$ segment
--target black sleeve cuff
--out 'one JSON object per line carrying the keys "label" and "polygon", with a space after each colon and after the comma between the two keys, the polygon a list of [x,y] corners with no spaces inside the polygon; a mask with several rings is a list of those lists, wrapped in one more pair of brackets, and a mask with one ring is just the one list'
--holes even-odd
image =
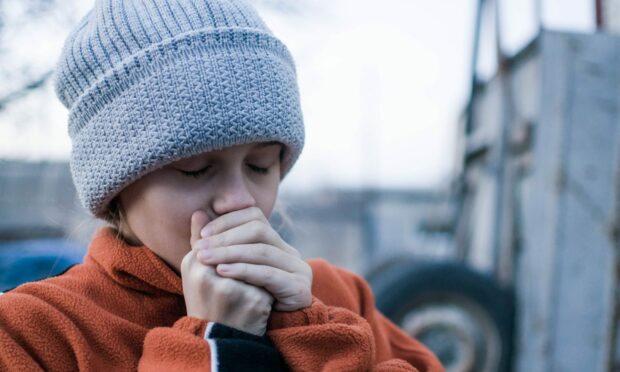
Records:
{"label": "black sleeve cuff", "polygon": [[266,336],[258,336],[235,329],[219,323],[209,323],[205,335],[205,340],[210,344],[212,355],[212,367],[216,367],[218,372],[241,371],[289,371],[281,356],[270,339]]}

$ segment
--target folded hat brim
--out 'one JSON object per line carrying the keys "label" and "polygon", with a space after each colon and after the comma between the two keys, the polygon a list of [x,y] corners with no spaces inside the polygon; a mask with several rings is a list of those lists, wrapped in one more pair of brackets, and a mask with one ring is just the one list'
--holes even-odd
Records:
{"label": "folded hat brim", "polygon": [[304,131],[294,67],[270,48],[229,48],[224,45],[219,48],[206,48],[180,49],[176,55],[160,60],[147,76],[135,82],[100,108],[84,125],[72,133],[73,145],[70,162],[74,181],[83,205],[97,217],[104,216],[108,204],[123,188],[149,172],[179,159],[234,145],[276,140],[286,145],[282,161],[282,178],[286,175],[298,157],[303,146]]}

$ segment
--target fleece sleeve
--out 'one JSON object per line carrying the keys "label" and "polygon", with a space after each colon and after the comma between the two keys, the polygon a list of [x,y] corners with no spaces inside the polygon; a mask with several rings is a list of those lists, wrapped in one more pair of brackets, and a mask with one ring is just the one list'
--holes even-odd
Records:
{"label": "fleece sleeve", "polygon": [[[121,371],[136,370],[136,363],[139,371],[214,371],[223,372],[237,370],[268,371],[280,371],[286,369],[281,357],[267,336],[259,337],[216,323],[210,323],[191,317],[182,317],[170,327],[159,327],[149,330],[144,337],[137,338],[127,329],[123,338],[119,336],[124,330],[117,325],[109,324],[102,327],[100,322],[95,322],[98,326],[94,328],[84,318],[78,321],[69,313],[31,294],[14,292],[0,295],[0,371],[37,371],[110,370]],[[138,349],[134,359],[129,357],[130,343],[135,342],[143,344],[142,350]],[[118,340],[112,344],[119,353],[115,353],[101,343],[105,338]],[[68,306],[76,306],[77,302],[65,301]]]}
{"label": "fleece sleeve", "polygon": [[220,372],[244,370],[263,371],[280,371],[287,370],[279,354],[270,340],[266,336],[261,337],[255,336],[218,323],[207,322],[196,318],[186,316],[180,319],[171,327],[161,327],[155,328],[148,332],[144,342],[144,350],[138,366],[138,371],[170,371],[174,370],[193,371],[216,371]]}
{"label": "fleece sleeve", "polygon": [[319,295],[314,297],[311,307],[293,312],[272,312],[268,329],[268,335],[273,341],[288,366],[295,371],[404,371],[437,372],[445,371],[435,356],[424,346],[408,336],[381,314],[374,306],[374,298],[368,285],[362,278],[344,270],[338,269],[324,262],[312,266],[315,277],[319,275],[324,285],[320,283],[313,284],[313,292]]}
{"label": "fleece sleeve", "polygon": [[427,372],[444,371],[443,366],[431,351],[418,341],[410,337],[382,314],[375,306],[374,296],[369,285],[362,277],[340,268],[335,268],[339,275],[344,281],[348,291],[355,294],[359,302],[359,314],[371,327],[375,344],[376,366],[377,370],[394,371],[417,370],[421,372]]}
{"label": "fleece sleeve", "polygon": [[360,276],[341,268],[333,267],[343,282],[346,290],[357,298],[359,315],[368,322],[372,330],[375,345],[376,369],[383,371],[417,370],[421,372],[443,372],[444,368],[434,354],[420,342],[410,337],[382,314],[375,306],[375,300],[371,289],[367,282]]}
{"label": "fleece sleeve", "polygon": [[76,369],[76,360],[81,357],[72,353],[72,346],[66,338],[57,335],[62,334],[74,334],[76,330],[70,320],[55,308],[36,297],[22,294],[0,294],[0,371],[58,371]]}
{"label": "fleece sleeve", "polygon": [[26,371],[44,371],[43,367],[36,360],[29,352],[29,351],[20,345],[19,340],[12,336],[4,330],[0,328],[0,370],[7,371],[15,370]]}

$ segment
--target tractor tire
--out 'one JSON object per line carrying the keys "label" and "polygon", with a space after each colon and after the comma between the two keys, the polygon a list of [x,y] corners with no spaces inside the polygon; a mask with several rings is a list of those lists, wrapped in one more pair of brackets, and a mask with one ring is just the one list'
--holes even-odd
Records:
{"label": "tractor tire", "polygon": [[369,281],[375,294],[377,308],[412,337],[421,341],[434,352],[449,372],[509,372],[511,368],[511,358],[513,339],[514,309],[514,296],[512,290],[500,287],[492,278],[479,273],[460,263],[446,262],[414,262],[409,258],[383,266],[382,273],[378,274],[375,270]]}

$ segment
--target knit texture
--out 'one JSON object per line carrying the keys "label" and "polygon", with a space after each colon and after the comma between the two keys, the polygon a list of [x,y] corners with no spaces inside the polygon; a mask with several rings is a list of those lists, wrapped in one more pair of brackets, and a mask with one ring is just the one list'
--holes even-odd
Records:
{"label": "knit texture", "polygon": [[242,0],[97,0],[94,7],[68,36],[55,73],[55,90],[58,97],[69,110],[69,132],[72,142],[70,162],[73,179],[83,206],[96,216],[103,217],[110,201],[126,186],[147,173],[179,159],[228,146],[267,141],[278,141],[285,146],[281,166],[282,178],[286,175],[300,154],[304,143],[304,130],[294,63],[286,46],[276,38],[252,8]]}

